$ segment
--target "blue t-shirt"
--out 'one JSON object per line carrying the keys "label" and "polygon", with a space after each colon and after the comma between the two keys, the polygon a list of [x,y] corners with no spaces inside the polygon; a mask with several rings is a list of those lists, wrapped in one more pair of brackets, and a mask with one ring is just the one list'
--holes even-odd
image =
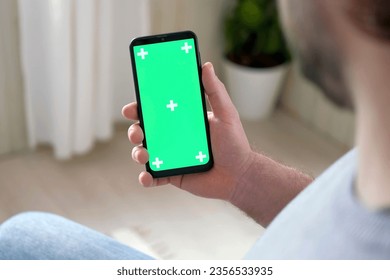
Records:
{"label": "blue t-shirt", "polygon": [[284,209],[274,220],[246,256],[247,259],[390,259],[390,210],[376,212],[367,210],[358,200],[354,192],[354,185],[357,169],[357,150],[352,150],[334,164],[292,201]]}

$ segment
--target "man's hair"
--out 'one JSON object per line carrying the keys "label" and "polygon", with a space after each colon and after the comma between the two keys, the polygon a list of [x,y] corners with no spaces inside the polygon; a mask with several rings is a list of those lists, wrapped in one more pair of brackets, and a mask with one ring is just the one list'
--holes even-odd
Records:
{"label": "man's hair", "polygon": [[344,0],[346,7],[347,13],[357,27],[371,36],[375,37],[382,40],[390,41],[390,0]]}

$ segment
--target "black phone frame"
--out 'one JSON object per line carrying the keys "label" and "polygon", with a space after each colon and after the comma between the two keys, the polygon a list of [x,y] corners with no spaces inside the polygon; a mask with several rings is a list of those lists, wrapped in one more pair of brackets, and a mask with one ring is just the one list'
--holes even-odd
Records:
{"label": "black phone frame", "polygon": [[144,129],[142,107],[139,89],[136,67],[134,49],[135,46],[151,44],[187,39],[194,39],[199,81],[200,86],[203,111],[209,155],[209,159],[207,163],[200,165],[184,167],[159,171],[151,170],[149,160],[145,165],[146,170],[151,174],[153,178],[159,178],[187,174],[204,172],[208,171],[213,167],[214,163],[211,142],[210,135],[210,131],[203,84],[202,81],[202,72],[201,59],[199,50],[197,37],[195,33],[191,31],[182,31],[180,32],[168,33],[134,38],[131,42],[129,46],[131,63],[132,67],[134,85],[136,100],[138,105],[137,109],[140,125],[144,132],[143,146],[147,149],[147,133]]}

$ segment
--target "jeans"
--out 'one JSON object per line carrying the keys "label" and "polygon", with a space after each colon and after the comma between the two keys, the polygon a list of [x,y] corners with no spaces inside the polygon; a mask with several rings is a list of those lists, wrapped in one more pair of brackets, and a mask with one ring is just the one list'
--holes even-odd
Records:
{"label": "jeans", "polygon": [[119,242],[100,233],[64,218],[51,214],[36,212],[28,212],[14,216],[0,225],[0,260],[31,260],[35,259],[46,260],[95,260],[99,259],[108,260],[150,260],[152,258]]}

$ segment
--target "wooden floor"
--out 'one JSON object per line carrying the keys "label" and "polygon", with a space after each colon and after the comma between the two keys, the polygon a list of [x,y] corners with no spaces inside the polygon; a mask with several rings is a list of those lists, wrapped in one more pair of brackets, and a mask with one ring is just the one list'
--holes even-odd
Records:
{"label": "wooden floor", "polygon": [[[118,129],[113,139],[107,143],[98,144],[92,153],[64,162],[55,161],[49,148],[40,148],[35,152],[0,157],[0,223],[11,216],[24,211],[46,211],[56,213],[81,223],[164,259],[240,259],[264,230],[238,210],[224,202],[199,198],[169,186],[147,189],[140,187],[137,181],[137,177],[142,168],[131,161],[131,147],[127,140],[127,128],[123,126]],[[259,123],[245,123],[245,128],[251,143],[256,149],[264,152],[289,165],[297,167],[316,176],[346,151],[346,147],[308,129],[279,111],[270,120]]]}

